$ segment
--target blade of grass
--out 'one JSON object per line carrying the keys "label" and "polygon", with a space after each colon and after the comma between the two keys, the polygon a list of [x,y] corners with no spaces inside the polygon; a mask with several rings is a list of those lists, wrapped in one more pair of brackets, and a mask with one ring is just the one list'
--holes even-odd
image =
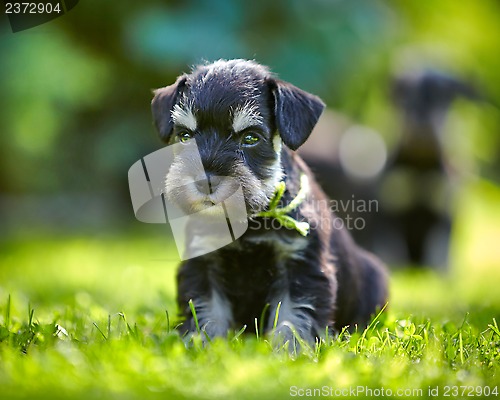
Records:
{"label": "blade of grass", "polygon": [[31,333],[33,330],[33,323],[34,309],[31,309],[31,306],[29,302],[28,305],[28,328]]}
{"label": "blade of grass", "polygon": [[279,317],[279,314],[282,302],[278,302],[277,307],[275,313],[275,315],[273,325],[273,330],[275,330],[277,326]]}
{"label": "blade of grass", "polygon": [[464,351],[463,344],[462,331],[460,331],[459,334],[459,346],[460,358],[461,364],[464,364]]}
{"label": "blade of grass", "polygon": [[495,318],[493,318],[493,324],[488,324],[488,326],[494,333],[500,337],[500,330],[497,324],[497,322]]}
{"label": "blade of grass", "polygon": [[108,318],[107,331],[108,335],[107,336],[109,339],[111,336],[111,316],[112,315],[108,314]]}
{"label": "blade of grass", "polygon": [[239,338],[245,331],[247,327],[247,325],[244,325],[235,335],[232,339],[232,341],[237,341]]}
{"label": "blade of grass", "polygon": [[188,303],[193,317],[196,329],[199,335],[201,333],[195,307],[192,299],[190,299]]}
{"label": "blade of grass", "polygon": [[260,336],[263,336],[264,330],[264,326],[266,314],[270,306],[269,302],[268,304],[267,302],[263,309],[260,317],[259,326],[259,330]]}
{"label": "blade of grass", "polygon": [[364,343],[365,342],[367,333],[378,325],[380,317],[388,305],[388,301],[381,309],[363,332],[359,340],[358,341],[356,348],[356,354],[360,352],[361,352],[361,348]]}
{"label": "blade of grass", "polygon": [[107,338],[105,334],[103,333],[99,327],[96,322],[93,322],[93,324],[99,332],[103,337],[106,341],[107,339]]}
{"label": "blade of grass", "polygon": [[10,329],[10,324],[11,306],[11,296],[9,293],[7,300],[5,315],[5,325],[8,330]]}

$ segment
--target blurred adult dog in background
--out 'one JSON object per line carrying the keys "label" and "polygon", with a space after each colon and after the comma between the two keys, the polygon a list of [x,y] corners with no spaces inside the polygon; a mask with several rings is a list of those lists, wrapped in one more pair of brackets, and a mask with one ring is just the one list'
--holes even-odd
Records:
{"label": "blurred adult dog in background", "polygon": [[[390,98],[400,119],[400,138],[391,153],[368,140],[378,134],[374,131],[370,137],[368,128],[355,126],[340,115],[331,116],[328,125],[317,131],[301,150],[301,154],[311,168],[327,195],[343,202],[356,199],[363,201],[376,200],[379,205],[377,211],[359,214],[356,209],[339,210],[343,218],[363,217],[363,229],[352,229],[353,236],[364,246],[382,257],[386,261],[397,265],[424,266],[440,269],[446,269],[452,224],[452,204],[454,175],[443,141],[446,119],[454,101],[460,97],[472,100],[481,100],[472,86],[450,75],[430,70],[425,70],[414,73],[400,74],[390,84]],[[369,169],[364,176],[354,173],[349,167],[355,162]],[[361,138],[356,142],[343,147],[348,136],[357,132]],[[375,165],[377,151],[382,154],[383,165]],[[358,154],[357,159],[348,153]]]}

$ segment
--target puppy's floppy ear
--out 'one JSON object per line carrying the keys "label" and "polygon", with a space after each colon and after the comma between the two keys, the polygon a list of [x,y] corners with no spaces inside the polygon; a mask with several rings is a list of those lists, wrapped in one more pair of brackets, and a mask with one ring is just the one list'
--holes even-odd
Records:
{"label": "puppy's floppy ear", "polygon": [[174,84],[154,90],[154,97],[151,104],[154,123],[160,137],[164,142],[168,142],[172,133],[173,127],[173,122],[171,114],[172,110],[185,86],[187,75],[181,75]]}
{"label": "puppy's floppy ear", "polygon": [[296,150],[307,140],[318,120],[325,106],[320,98],[302,90],[291,84],[277,79],[271,79],[269,82],[274,96],[275,104],[275,122],[283,142],[292,150]]}

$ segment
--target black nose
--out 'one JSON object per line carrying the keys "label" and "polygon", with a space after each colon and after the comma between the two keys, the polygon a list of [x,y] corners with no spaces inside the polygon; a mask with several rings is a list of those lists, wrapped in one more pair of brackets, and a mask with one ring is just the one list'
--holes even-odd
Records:
{"label": "black nose", "polygon": [[223,178],[219,176],[214,175],[210,173],[207,173],[205,178],[202,178],[195,181],[195,186],[199,191],[200,192],[207,195],[215,192],[220,184]]}

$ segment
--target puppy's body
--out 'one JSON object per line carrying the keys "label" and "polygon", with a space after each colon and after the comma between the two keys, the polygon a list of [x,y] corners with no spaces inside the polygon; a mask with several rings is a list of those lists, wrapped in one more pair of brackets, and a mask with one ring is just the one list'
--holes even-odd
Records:
{"label": "puppy's body", "polygon": [[[366,324],[377,305],[382,307],[386,298],[385,275],[378,261],[370,255],[357,247],[345,229],[333,229],[333,216],[327,205],[326,198],[321,189],[314,184],[308,198],[294,213],[293,218],[311,223],[311,231],[308,237],[303,237],[295,231],[284,228],[269,230],[269,225],[257,217],[243,236],[234,243],[208,255],[190,260],[182,264],[178,277],[178,303],[188,322],[186,327],[189,332],[195,330],[188,305],[189,299],[199,299],[198,316],[202,324],[206,324],[207,334],[225,336],[228,329],[243,326],[253,327],[255,317],[259,319],[266,304],[271,305],[265,326],[267,331],[272,328],[277,304],[281,302],[279,321],[291,323],[303,338],[311,340],[328,326],[334,326],[339,329],[345,325]],[[284,160],[289,159],[295,168],[287,173],[287,190],[296,195],[299,172],[310,172],[297,156],[284,149]],[[287,201],[294,196],[287,193]]]}
{"label": "puppy's body", "polygon": [[[153,109],[156,125],[163,139],[169,143],[195,138],[205,171],[191,171],[186,162],[174,163],[167,177],[167,194],[169,181],[182,182],[186,174],[198,180],[204,172],[210,184],[210,192],[187,190],[174,193],[178,204],[193,212],[202,210],[201,205],[224,193],[224,183],[214,177],[227,176],[238,181],[242,187],[249,214],[249,229],[235,242],[214,252],[182,262],[178,276],[178,303],[185,320],[183,330],[194,333],[195,326],[188,302],[193,299],[199,323],[211,337],[226,335],[228,330],[246,325],[253,328],[255,319],[260,317],[267,303],[271,305],[263,323],[267,332],[272,330],[277,307],[280,303],[278,331],[286,341],[293,338],[290,326],[294,327],[299,335],[310,343],[328,327],[340,328],[347,325],[366,324],[373,313],[386,302],[387,292],[385,271],[379,261],[355,245],[347,231],[337,228],[326,197],[303,162],[294,152],[308,137],[324,107],[318,98],[274,77],[263,67],[253,62],[234,59],[200,67],[191,74],[180,77],[174,85],[158,90],[153,101]],[[310,233],[304,237],[296,230],[279,226],[274,219],[257,216],[260,211],[266,210],[279,182],[284,180],[286,187],[280,206],[287,206],[299,193],[303,173],[308,177],[310,187],[304,200],[288,214],[293,219],[310,223]]]}

